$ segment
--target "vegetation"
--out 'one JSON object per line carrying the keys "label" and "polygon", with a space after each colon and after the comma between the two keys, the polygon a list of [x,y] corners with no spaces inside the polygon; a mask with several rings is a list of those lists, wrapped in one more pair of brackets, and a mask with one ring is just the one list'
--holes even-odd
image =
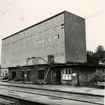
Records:
{"label": "vegetation", "polygon": [[89,51],[87,51],[87,63],[90,64],[99,64],[100,61],[104,59],[105,59],[105,51],[103,46],[99,45],[96,50],[95,52]]}
{"label": "vegetation", "polygon": [[94,72],[96,73],[92,74],[90,80],[89,78],[89,82],[95,84],[93,83],[101,82],[105,82],[105,74],[101,72]]}
{"label": "vegetation", "polygon": [[103,84],[100,84],[102,85],[101,86],[105,86],[103,85],[105,84],[102,82],[105,82],[105,74],[101,72],[96,72],[92,74],[89,79],[89,83],[93,86],[97,86],[95,87],[100,86],[99,84],[98,85],[99,82],[102,83],[103,83]]}

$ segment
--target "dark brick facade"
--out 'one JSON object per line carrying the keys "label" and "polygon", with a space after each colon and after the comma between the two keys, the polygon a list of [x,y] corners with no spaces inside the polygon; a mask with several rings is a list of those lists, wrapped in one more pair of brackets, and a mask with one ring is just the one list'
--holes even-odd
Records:
{"label": "dark brick facade", "polygon": [[[81,86],[92,85],[89,83],[89,79],[92,75],[94,73],[98,70],[102,70],[102,71],[104,70],[105,72],[105,67],[103,66],[96,66],[84,65],[76,64],[78,65],[72,64],[71,65],[65,64],[54,64],[52,65],[39,65],[19,67],[13,67],[9,68],[9,78],[10,78],[14,77],[12,76],[14,71],[16,72],[16,78],[17,78],[22,81],[29,81],[35,84],[39,84],[44,82],[46,84],[54,84],[71,85]],[[42,72],[44,78],[40,79],[38,76],[39,76],[39,71],[44,71],[44,75]],[[22,76],[22,72],[24,72],[24,76]],[[25,76],[26,73],[26,78]],[[47,76],[45,75],[48,74]],[[46,77],[46,80],[45,78]],[[45,82],[44,80],[45,79]]]}

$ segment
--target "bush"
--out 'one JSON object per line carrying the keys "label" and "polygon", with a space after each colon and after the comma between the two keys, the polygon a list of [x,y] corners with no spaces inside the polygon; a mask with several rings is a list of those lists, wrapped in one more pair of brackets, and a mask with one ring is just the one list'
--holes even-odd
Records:
{"label": "bush", "polygon": [[98,82],[105,82],[105,74],[100,72],[94,72],[96,73],[92,74],[89,80],[89,82],[94,84]]}

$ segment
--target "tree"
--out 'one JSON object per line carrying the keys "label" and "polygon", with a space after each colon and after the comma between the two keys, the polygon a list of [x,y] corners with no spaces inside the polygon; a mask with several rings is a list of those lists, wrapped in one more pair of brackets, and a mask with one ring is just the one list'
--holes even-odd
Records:
{"label": "tree", "polygon": [[87,51],[87,63],[90,64],[94,64],[93,55],[95,54],[91,51]]}
{"label": "tree", "polygon": [[90,64],[99,64],[99,60],[100,61],[104,59],[105,59],[105,51],[103,46],[101,45],[99,45],[96,50],[94,54],[92,51],[87,51],[87,63]]}
{"label": "tree", "polygon": [[96,72],[94,73],[93,73],[89,79],[90,84],[91,83],[104,82],[105,82],[105,74],[101,72]]}
{"label": "tree", "polygon": [[96,52],[100,51],[104,51],[104,47],[101,45],[99,45],[96,50]]}
{"label": "tree", "polygon": [[98,62],[105,58],[105,51],[103,46],[99,45],[97,48],[95,54],[94,52],[94,57],[97,62],[98,63],[100,63]]}

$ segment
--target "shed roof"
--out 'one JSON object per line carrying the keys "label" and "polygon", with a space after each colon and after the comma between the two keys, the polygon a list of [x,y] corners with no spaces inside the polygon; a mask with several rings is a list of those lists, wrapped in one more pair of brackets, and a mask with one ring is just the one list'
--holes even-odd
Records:
{"label": "shed roof", "polygon": [[96,65],[83,63],[76,63],[70,62],[72,63],[63,63],[49,64],[43,64],[29,65],[22,66],[10,67],[7,68],[19,68],[23,67],[21,68],[33,67],[40,66],[38,67],[45,66],[50,66],[54,68],[55,67],[62,67],[60,68],[67,67],[87,67],[91,68],[89,67],[94,68],[105,68],[105,65]]}

